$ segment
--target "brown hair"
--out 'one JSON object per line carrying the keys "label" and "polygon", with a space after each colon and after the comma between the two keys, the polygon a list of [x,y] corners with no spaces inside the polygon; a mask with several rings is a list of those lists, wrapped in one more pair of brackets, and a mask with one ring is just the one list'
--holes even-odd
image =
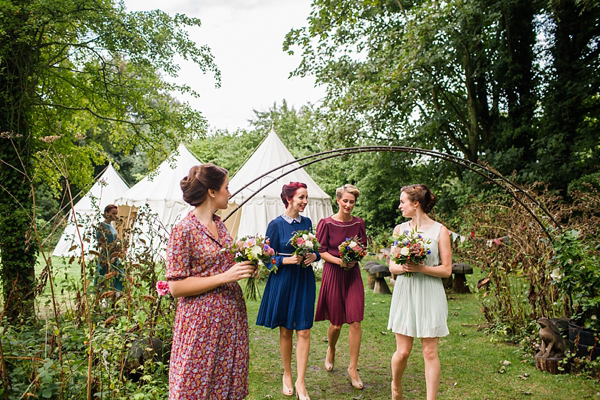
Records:
{"label": "brown hair", "polygon": [[111,211],[111,210],[116,209],[118,210],[118,206],[114,204],[110,204],[106,206],[104,210],[104,214],[106,214]]}
{"label": "brown hair", "polygon": [[433,208],[436,203],[437,199],[436,197],[426,185],[422,184],[413,184],[401,188],[401,192],[406,192],[408,197],[410,201],[418,201],[423,211],[428,214]]}
{"label": "brown hair", "polygon": [[353,185],[349,184],[346,184],[341,187],[336,189],[336,197],[339,201],[343,195],[343,193],[349,193],[353,195],[354,195],[356,201],[360,195],[360,191]]}
{"label": "brown hair", "polygon": [[291,182],[287,185],[283,185],[281,194],[280,196],[285,206],[287,209],[288,203],[294,196],[296,192],[299,188],[307,188],[307,184],[300,182]]}
{"label": "brown hair", "polygon": [[203,203],[207,197],[209,188],[216,191],[220,190],[225,180],[228,173],[226,169],[211,163],[206,163],[206,164],[195,166],[190,169],[188,176],[183,178],[180,183],[180,186],[183,192],[183,200],[193,206],[197,206]]}

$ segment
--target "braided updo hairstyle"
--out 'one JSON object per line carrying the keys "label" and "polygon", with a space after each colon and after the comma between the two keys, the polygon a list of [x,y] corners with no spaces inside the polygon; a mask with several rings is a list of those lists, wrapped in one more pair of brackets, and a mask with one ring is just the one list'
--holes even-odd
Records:
{"label": "braided updo hairstyle", "polygon": [[296,192],[299,188],[307,188],[307,184],[300,182],[290,182],[289,184],[285,185],[283,185],[281,194],[280,196],[283,202],[285,207],[287,208],[289,202],[294,196]]}
{"label": "braided updo hairstyle", "polygon": [[437,199],[436,197],[426,185],[422,184],[413,184],[401,188],[401,192],[405,192],[411,202],[418,201],[423,211],[428,214],[433,208],[436,203]]}
{"label": "braided updo hairstyle", "polygon": [[181,180],[180,185],[183,192],[183,200],[193,206],[197,206],[203,203],[207,197],[209,188],[219,192],[229,172],[226,169],[211,163],[206,163],[206,164],[195,166],[191,168],[188,175]]}

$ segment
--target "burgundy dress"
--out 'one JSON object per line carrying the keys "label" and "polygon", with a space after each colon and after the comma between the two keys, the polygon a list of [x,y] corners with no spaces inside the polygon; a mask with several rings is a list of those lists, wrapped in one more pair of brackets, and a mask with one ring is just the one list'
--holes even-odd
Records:
{"label": "burgundy dress", "polygon": [[[360,267],[358,263],[352,268],[348,270],[338,265],[325,262],[315,318],[315,321],[329,320],[333,325],[340,326],[345,323],[359,322],[363,320],[364,314],[364,288],[360,271]],[[325,252],[339,258],[338,246],[347,239],[357,236],[363,245],[367,243],[366,231],[364,222],[361,218],[355,217],[349,222],[341,222],[330,217],[320,220],[315,234],[321,246],[319,250],[320,254]]]}
{"label": "burgundy dress", "polygon": [[[237,281],[219,286],[200,295],[181,297],[178,302],[175,319],[169,374],[169,399],[242,399],[248,395],[248,360],[249,352],[247,312],[241,289]],[[230,252],[221,252],[225,245],[231,244],[232,239],[218,216],[213,217],[217,226],[219,237],[215,238],[191,211],[182,221],[173,228],[167,249],[166,279],[171,281],[193,276],[205,277],[223,273],[235,263]]]}

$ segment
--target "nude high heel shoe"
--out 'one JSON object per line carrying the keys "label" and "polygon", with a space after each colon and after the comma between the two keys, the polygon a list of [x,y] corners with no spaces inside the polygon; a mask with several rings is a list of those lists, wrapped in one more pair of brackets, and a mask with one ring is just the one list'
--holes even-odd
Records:
{"label": "nude high heel shoe", "polygon": [[[359,376],[357,380],[354,379],[350,373],[350,369],[348,369],[347,372],[348,372],[348,376],[351,382],[352,386],[356,389],[362,390],[364,386],[362,381]],[[358,371],[357,374],[358,376]]]}
{"label": "nude high heel shoe", "polygon": [[296,393],[296,397],[301,400],[310,400],[310,398],[307,393],[305,396],[304,394],[300,393],[299,389],[298,391],[297,382],[295,385]]}
{"label": "nude high heel shoe", "polygon": [[293,390],[292,388],[287,386],[285,382],[285,378],[283,376],[282,381],[282,394],[289,397],[293,395]]}
{"label": "nude high heel shoe", "polygon": [[[330,372],[332,371],[334,367],[335,353],[331,351],[331,349],[328,345],[327,349],[325,361],[325,367],[326,371]],[[329,361],[330,359],[330,355],[334,356],[332,358],[331,356],[331,361]]]}

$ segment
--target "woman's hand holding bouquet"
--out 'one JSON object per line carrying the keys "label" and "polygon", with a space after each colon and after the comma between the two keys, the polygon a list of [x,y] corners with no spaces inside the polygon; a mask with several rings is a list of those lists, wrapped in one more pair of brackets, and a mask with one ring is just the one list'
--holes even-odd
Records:
{"label": "woman's hand holding bouquet", "polygon": [[[293,253],[294,256],[298,256],[303,259],[310,255],[318,251],[320,245],[317,240],[314,234],[307,230],[302,230],[295,232],[289,242],[295,249]],[[304,262],[304,266],[307,267],[311,263],[305,264]],[[316,254],[315,257],[316,260]]]}
{"label": "woman's hand holding bouquet", "polygon": [[[417,226],[413,230],[405,230],[402,234],[394,233],[393,236],[394,243],[390,251],[390,258],[398,264],[406,264],[410,263],[417,264],[421,264],[431,252],[428,246],[432,240],[423,238],[423,236],[417,232]],[[403,274],[407,277],[411,276],[411,272],[406,272]]]}
{"label": "woman's hand holding bouquet", "polygon": [[261,269],[268,269],[268,266],[271,266],[270,271],[277,273],[277,267],[273,258],[275,253],[273,248],[269,246],[269,239],[259,235],[243,237],[224,250],[232,252],[235,262],[249,261],[253,263],[255,267],[255,272],[253,277],[248,278],[245,289],[246,298],[253,300],[257,299],[259,295],[256,279]]}
{"label": "woman's hand holding bouquet", "polygon": [[352,238],[348,238],[338,246],[339,253],[342,260],[342,264],[341,267],[345,269],[350,269],[354,267],[357,262],[362,260],[366,256],[367,252],[360,242],[357,236]]}

